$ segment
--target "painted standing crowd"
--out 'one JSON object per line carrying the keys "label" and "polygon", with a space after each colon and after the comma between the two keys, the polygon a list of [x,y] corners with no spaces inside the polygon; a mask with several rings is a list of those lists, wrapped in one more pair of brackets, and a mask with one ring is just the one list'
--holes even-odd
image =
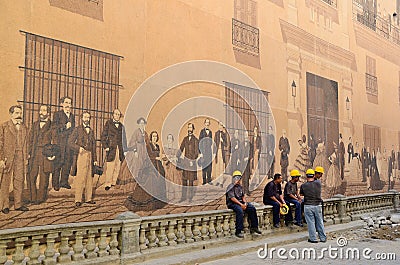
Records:
{"label": "painted standing crowd", "polygon": [[[143,117],[137,120],[137,128],[128,142],[126,138],[125,129],[121,122],[122,112],[116,108],[101,130],[101,144],[105,153],[104,190],[120,188],[129,193],[127,203],[134,207],[155,208],[163,207],[168,202],[191,202],[194,197],[198,169],[201,170],[202,184],[217,188],[226,188],[231,182],[231,174],[237,170],[243,173],[243,188],[247,195],[263,181],[258,173],[260,154],[264,151],[269,168],[268,179],[273,177],[276,163],[274,154],[275,140],[271,125],[263,139],[258,127],[254,126],[251,137],[246,129],[241,136],[238,130],[233,130],[232,138],[221,121],[218,125],[218,130],[213,134],[210,128],[210,119],[204,118],[204,127],[200,130],[199,137],[195,137],[195,124],[187,123],[187,134],[177,148],[174,135],[169,134],[162,149],[159,145],[159,136],[158,131],[146,132],[146,121]],[[46,201],[48,197],[51,174],[51,187],[56,192],[62,189],[71,189],[69,176],[74,176],[75,207],[80,207],[82,203],[95,204],[93,197],[93,177],[101,168],[97,157],[95,133],[90,126],[91,114],[85,111],[80,115],[79,124],[75,124],[76,118],[72,111],[72,98],[64,97],[60,99],[61,109],[54,112],[50,120],[50,107],[46,105],[39,106],[39,118],[29,129],[23,124],[22,106],[16,105],[9,108],[10,120],[0,125],[0,210],[7,215],[10,210],[10,193],[13,197],[14,209],[18,211],[29,211],[28,204],[40,204]],[[279,163],[283,180],[288,182],[288,170],[297,169],[303,177],[308,167],[322,166],[328,171],[322,182],[323,197],[327,198],[339,193],[343,194],[346,188],[345,169],[358,176],[362,176],[361,182],[366,182],[368,189],[381,190],[386,183],[391,189],[395,183],[396,171],[400,164],[400,150],[396,153],[393,147],[390,153],[370,149],[364,145],[361,149],[357,141],[354,146],[350,137],[346,149],[341,134],[332,154],[326,155],[325,143],[310,136],[308,142],[305,134],[298,141],[300,152],[291,167],[289,160],[291,147],[284,129],[278,143],[279,155]],[[24,192],[25,182],[29,192]],[[171,183],[176,186],[171,189]]]}

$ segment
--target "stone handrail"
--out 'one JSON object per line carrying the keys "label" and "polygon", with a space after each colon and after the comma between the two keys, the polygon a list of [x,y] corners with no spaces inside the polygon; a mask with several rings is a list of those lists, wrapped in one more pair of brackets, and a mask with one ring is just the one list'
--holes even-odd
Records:
{"label": "stone handrail", "polygon": [[[44,264],[48,265],[57,264],[118,264],[133,261],[141,261],[153,256],[166,255],[214,244],[233,241],[235,230],[235,216],[233,211],[227,209],[210,211],[144,217],[140,217],[130,212],[121,215],[115,220],[64,224],[0,230],[0,264]],[[328,224],[337,224],[355,220],[363,214],[375,211],[386,210],[398,210],[400,197],[398,191],[391,191],[387,193],[348,197],[337,195],[333,198],[324,201],[324,217]],[[260,228],[264,234],[272,232],[272,206],[258,206],[257,213]],[[249,230],[248,218],[245,218],[245,233]],[[280,228],[280,232],[291,232],[290,228]]]}

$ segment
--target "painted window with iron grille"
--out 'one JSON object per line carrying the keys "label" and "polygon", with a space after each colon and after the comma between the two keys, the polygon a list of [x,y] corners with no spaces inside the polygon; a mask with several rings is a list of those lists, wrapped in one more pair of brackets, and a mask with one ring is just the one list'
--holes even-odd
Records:
{"label": "painted window with iron grille", "polygon": [[20,67],[24,70],[24,98],[22,102],[24,109],[24,119],[27,126],[38,120],[40,104],[50,105],[52,113],[59,110],[59,100],[65,96],[71,97],[73,110],[76,118],[76,125],[80,124],[78,118],[83,111],[88,111],[91,115],[91,127],[94,131],[97,142],[97,147],[99,158],[101,150],[99,141],[102,128],[106,120],[111,118],[112,111],[118,106],[120,83],[119,85],[120,56],[105,52],[26,32],[23,32],[25,36],[25,65]]}

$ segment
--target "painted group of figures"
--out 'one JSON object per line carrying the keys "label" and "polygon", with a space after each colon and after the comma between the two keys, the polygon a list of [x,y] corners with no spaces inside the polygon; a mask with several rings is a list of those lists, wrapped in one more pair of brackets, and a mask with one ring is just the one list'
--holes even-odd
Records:
{"label": "painted group of figures", "polygon": [[[343,194],[346,190],[345,168],[348,167],[350,174],[355,174],[357,179],[367,183],[367,190],[382,190],[387,182],[389,189],[394,187],[395,181],[395,173],[400,164],[400,150],[396,153],[393,149],[390,155],[386,155],[386,149],[381,154],[379,147],[371,152],[369,147],[364,146],[360,151],[358,141],[353,146],[352,138],[349,136],[349,142],[347,146],[347,151],[341,134],[339,134],[339,144],[333,142],[334,152],[327,156],[325,144],[321,139],[316,141],[312,134],[307,144],[305,135],[298,141],[300,148],[300,152],[295,161],[293,167],[304,174],[307,168],[320,165],[328,169],[326,176],[322,182],[323,192],[323,197],[328,198],[338,193]],[[300,181],[305,182],[305,178]]]}
{"label": "painted group of figures", "polygon": [[[91,114],[84,111],[81,115],[79,125],[75,126],[75,116],[72,112],[72,100],[69,96],[60,99],[61,110],[54,112],[52,121],[50,117],[50,107],[46,105],[39,105],[39,119],[28,128],[23,122],[23,111],[21,105],[15,105],[9,108],[10,120],[0,125],[0,209],[4,214],[8,214],[10,210],[10,197],[13,197],[14,209],[18,211],[29,211],[28,204],[41,204],[47,200],[49,191],[50,174],[52,181],[52,188],[56,191],[62,189],[71,189],[70,176],[74,176],[75,196],[75,204],[78,208],[82,203],[95,204],[93,197],[93,176],[103,170],[98,164],[96,152],[96,142],[94,130],[90,126]],[[124,158],[123,145],[124,129],[120,121],[121,113],[117,108],[113,113],[112,118],[106,122],[102,132],[101,139],[102,145],[106,152],[105,189],[108,190],[116,184],[120,165]],[[24,192],[26,182],[27,192]]]}
{"label": "painted group of figures", "polygon": [[[118,184],[123,186],[132,193],[128,198],[126,206],[130,209],[140,210],[142,208],[161,208],[165,201],[192,202],[196,190],[191,187],[196,186],[198,169],[201,169],[202,185],[207,185],[225,188],[231,183],[230,173],[240,169],[243,173],[245,192],[250,195],[250,180],[255,173],[260,155],[261,145],[261,138],[258,133],[258,127],[253,128],[254,137],[250,137],[246,130],[244,140],[240,142],[239,131],[235,130],[232,140],[222,122],[220,122],[218,130],[213,134],[210,128],[210,119],[206,118],[198,137],[194,135],[195,127],[193,123],[187,123],[187,134],[183,139],[178,148],[174,143],[174,137],[171,133],[167,135],[167,141],[162,151],[157,143],[159,137],[156,131],[151,132],[149,136],[145,129],[146,121],[143,117],[137,121],[138,126],[128,145],[128,150],[134,152],[128,152],[125,160],[122,164]],[[166,184],[164,179],[168,180]]]}
{"label": "painted group of figures", "polygon": [[[261,182],[258,170],[261,151],[263,147],[258,126],[253,127],[252,136],[245,129],[243,137],[239,137],[239,130],[234,130],[232,138],[221,121],[214,135],[210,129],[210,119],[206,118],[198,138],[194,134],[194,123],[188,123],[186,135],[178,148],[174,143],[174,136],[170,133],[162,150],[158,144],[159,134],[155,130],[148,134],[145,129],[147,121],[141,117],[137,121],[138,126],[127,143],[124,125],[120,122],[122,114],[120,110],[115,109],[110,119],[106,121],[101,133],[101,143],[105,153],[105,180],[104,187],[107,192],[114,187],[121,188],[129,194],[126,205],[130,209],[146,209],[163,207],[167,201],[191,202],[194,196],[198,168],[202,173],[202,184],[226,188],[231,182],[230,175],[236,170],[243,172],[243,182],[244,192],[249,195],[251,190]],[[81,114],[79,125],[75,126],[75,117],[72,111],[72,99],[64,96],[60,101],[61,109],[55,112],[51,121],[49,105],[39,106],[39,119],[28,129],[22,121],[22,106],[16,105],[9,108],[10,120],[0,125],[0,210],[6,214],[10,212],[10,194],[12,194],[15,210],[28,211],[27,204],[40,204],[47,200],[51,175],[53,189],[58,192],[61,188],[71,189],[69,177],[74,175],[75,197],[75,204],[78,208],[83,203],[95,204],[93,197],[93,176],[99,168],[97,157],[95,133],[90,126],[91,115],[87,111]],[[381,190],[386,182],[380,179],[387,179],[390,188],[394,186],[396,169],[400,164],[400,152],[391,151],[391,154],[381,153],[379,149],[370,151],[368,147],[363,147],[360,153],[358,142],[354,147],[350,137],[347,149],[348,160],[346,158],[346,150],[340,133],[339,144],[334,143],[334,152],[327,157],[324,142],[315,140],[312,134],[307,144],[305,135],[299,140],[300,152],[293,164],[293,168],[298,169],[304,177],[306,169],[318,165],[328,169],[326,176],[322,184],[325,198],[341,193],[345,182],[344,173],[345,164],[356,163],[353,167],[362,176],[362,182],[367,182],[368,189]],[[284,129],[279,144],[281,173],[284,181],[288,181],[290,145]],[[273,177],[275,160],[274,154],[275,139],[270,126],[266,135],[266,156],[269,167],[268,177]],[[24,193],[25,182],[29,191]]]}

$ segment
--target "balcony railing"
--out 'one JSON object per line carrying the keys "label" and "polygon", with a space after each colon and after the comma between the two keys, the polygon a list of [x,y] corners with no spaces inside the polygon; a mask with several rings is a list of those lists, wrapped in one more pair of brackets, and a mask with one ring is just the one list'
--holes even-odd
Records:
{"label": "balcony railing", "polygon": [[[129,212],[122,215],[116,220],[63,224],[0,230],[0,264],[98,264],[126,264],[132,261],[142,260],[149,256],[172,255],[177,248],[191,250],[197,247],[231,242],[235,232],[235,216],[232,210],[219,210],[145,217],[141,218],[134,214]],[[324,214],[327,224],[337,224],[357,220],[364,214],[384,210],[397,210],[399,206],[399,193],[395,191],[385,193],[348,197],[338,195],[324,201]],[[259,227],[263,232],[264,236],[272,230],[272,206],[261,206],[256,208],[259,221]],[[249,224],[246,217],[244,221],[245,232],[249,232]]]}
{"label": "balcony railing", "polygon": [[359,0],[353,0],[353,20],[357,21],[370,29],[374,31],[379,35],[388,40],[400,46],[400,28],[397,20],[393,19],[389,16],[385,18],[378,16],[375,11],[366,6],[364,2]]}
{"label": "balcony railing", "polygon": [[332,6],[333,7],[337,8],[337,0],[321,0],[324,2]]}
{"label": "balcony railing", "polygon": [[366,73],[366,92],[374,96],[378,96],[378,92],[377,77],[370,74]]}
{"label": "balcony railing", "polygon": [[234,47],[244,52],[249,53],[255,55],[259,55],[259,29],[235,19],[232,19],[232,43]]}

